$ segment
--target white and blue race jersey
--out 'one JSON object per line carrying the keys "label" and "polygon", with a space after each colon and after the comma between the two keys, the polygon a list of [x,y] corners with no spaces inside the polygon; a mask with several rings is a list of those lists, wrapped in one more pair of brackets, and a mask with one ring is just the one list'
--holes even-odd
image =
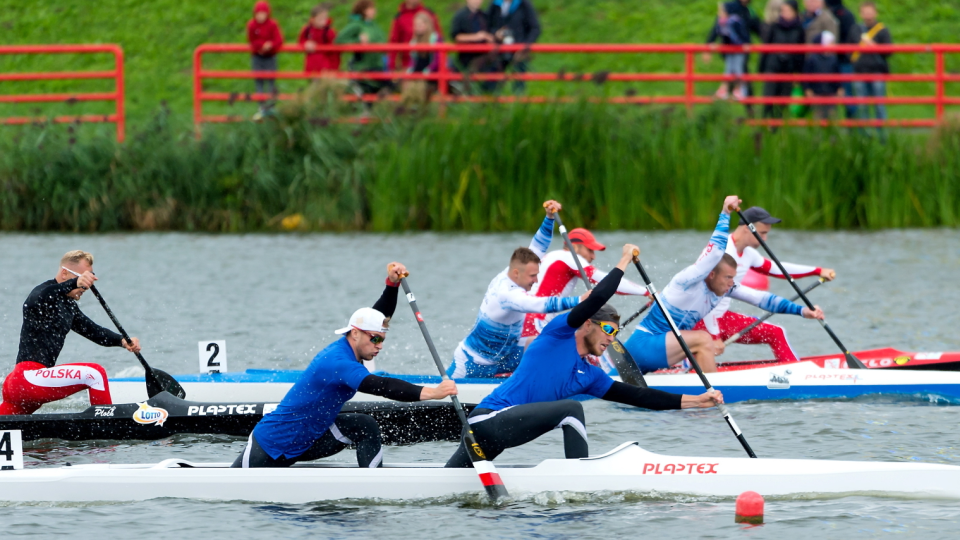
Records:
{"label": "white and blue race jersey", "polygon": [[[482,302],[474,327],[458,348],[469,354],[473,361],[483,364],[491,364],[496,363],[518,346],[524,319],[526,313],[553,313],[571,309],[579,303],[579,297],[537,297],[532,295],[509,278],[509,267],[501,272],[490,282]],[[544,220],[528,247],[543,259],[552,239],[554,220],[548,217]]]}
{"label": "white and blue race jersey", "polygon": [[[746,302],[771,312],[798,315],[802,314],[802,307],[778,296],[736,284],[722,297],[715,294],[708,287],[705,280],[721,260],[725,252],[729,235],[728,231],[730,218],[729,214],[721,213],[716,227],[709,241],[696,263],[686,268],[676,275],[662,291],[661,297],[674,322],[680,330],[690,330],[719,304],[723,297],[729,297]],[[665,334],[672,331],[661,309],[655,307],[638,325],[636,329],[655,335]]]}

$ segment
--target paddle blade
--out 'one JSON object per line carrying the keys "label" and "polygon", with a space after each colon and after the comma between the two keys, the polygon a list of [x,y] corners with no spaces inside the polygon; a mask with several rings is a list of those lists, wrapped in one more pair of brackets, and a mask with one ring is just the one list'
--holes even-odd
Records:
{"label": "paddle blade", "polygon": [[607,350],[610,359],[616,368],[625,383],[643,388],[648,386],[645,381],[641,371],[635,361],[619,340],[620,339],[616,339]]}
{"label": "paddle blade", "polygon": [[853,353],[845,352],[845,355],[847,363],[847,367],[850,369],[868,369],[866,365],[852,354]]}
{"label": "paddle blade", "polygon": [[467,430],[464,437],[464,441],[473,466],[491,501],[496,502],[500,499],[510,497],[497,470],[491,461],[488,460],[485,455],[471,430]]}
{"label": "paddle blade", "polygon": [[162,392],[167,392],[180,399],[186,398],[186,392],[178,382],[169,374],[161,370],[151,368],[145,375],[148,397],[151,398]]}

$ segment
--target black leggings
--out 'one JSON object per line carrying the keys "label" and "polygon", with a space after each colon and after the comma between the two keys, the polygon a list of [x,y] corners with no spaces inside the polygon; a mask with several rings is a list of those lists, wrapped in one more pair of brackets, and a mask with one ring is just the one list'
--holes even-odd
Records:
{"label": "black leggings", "polygon": [[[569,459],[588,457],[588,445],[583,408],[579,402],[571,400],[534,403],[515,406],[495,412],[489,409],[475,409],[470,415],[469,420],[477,440],[488,459],[492,460],[505,450],[525,444],[558,427],[563,429],[565,457]],[[461,444],[453,456],[446,462],[446,467],[471,468],[471,461],[462,439]]]}
{"label": "black leggings", "polygon": [[350,413],[348,414],[339,414],[330,428],[301,455],[293,458],[282,457],[275,459],[270,456],[251,433],[246,448],[230,467],[235,468],[288,467],[299,461],[309,461],[331,456],[340,452],[350,445],[356,445],[359,467],[374,468],[382,466],[382,452],[379,426],[374,418],[364,414]]}

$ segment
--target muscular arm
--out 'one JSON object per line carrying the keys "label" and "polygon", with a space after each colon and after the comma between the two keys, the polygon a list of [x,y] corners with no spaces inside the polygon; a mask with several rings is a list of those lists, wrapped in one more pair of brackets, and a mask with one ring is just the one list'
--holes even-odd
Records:
{"label": "muscular arm", "polygon": [[364,378],[357,389],[360,392],[386,398],[391,400],[403,402],[416,402],[421,401],[421,397],[422,387],[399,379],[388,377],[382,377],[371,374]]}
{"label": "muscular arm", "polygon": [[[781,279],[787,279],[781,271],[771,260],[764,258],[755,248],[746,248],[744,252],[750,254],[750,268],[761,274]],[[820,275],[822,268],[783,262],[783,266],[792,277],[799,278]]]}
{"label": "muscular arm", "polygon": [[652,410],[676,410],[681,409],[682,395],[674,394],[655,389],[638,387],[615,381],[601,399]]}
{"label": "muscular arm", "polygon": [[372,307],[388,318],[392,317],[395,311],[398,297],[399,286],[399,282],[395,284],[391,282],[387,278],[387,284],[381,296]]}
{"label": "muscular arm", "polygon": [[597,285],[589,297],[574,308],[568,316],[567,323],[571,328],[579,328],[605,304],[610,300],[615,293],[624,273],[621,269],[615,268]]}
{"label": "muscular arm", "polygon": [[119,334],[98,325],[77,309],[70,329],[91,341],[105,347],[119,347],[122,343],[122,338]]}
{"label": "muscular arm", "polygon": [[[645,287],[624,278],[620,282],[616,290],[616,294],[629,295],[648,295],[648,291]],[[595,284],[605,279],[608,274],[592,266],[585,269],[592,282]]]}
{"label": "muscular arm", "polygon": [[776,295],[760,291],[741,285],[737,285],[730,290],[729,297],[749,303],[767,311],[782,314],[802,315],[802,306],[796,304]]}
{"label": "muscular arm", "polygon": [[545,255],[551,243],[552,239],[554,224],[554,219],[546,216],[537,232],[530,243],[529,248],[533,251],[542,259]]}
{"label": "muscular arm", "polygon": [[721,260],[725,251],[729,235],[728,231],[730,215],[726,213],[721,213],[714,231],[709,242],[702,252],[696,263],[683,270],[674,277],[672,282],[684,290],[691,286],[703,281]]}
{"label": "muscular arm", "polygon": [[513,286],[508,292],[503,293],[500,297],[500,304],[503,309],[523,313],[554,313],[568,310],[578,305],[579,301],[579,297],[574,296],[568,297],[538,297],[532,296],[522,289]]}

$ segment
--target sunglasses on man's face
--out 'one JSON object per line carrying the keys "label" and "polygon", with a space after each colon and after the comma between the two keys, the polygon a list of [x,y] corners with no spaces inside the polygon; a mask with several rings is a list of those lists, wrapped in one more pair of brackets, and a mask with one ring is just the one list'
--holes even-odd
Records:
{"label": "sunglasses on man's face", "polygon": [[601,321],[592,321],[600,327],[604,334],[609,336],[614,337],[618,334],[620,330],[618,326],[611,322]]}
{"label": "sunglasses on man's face", "polygon": [[384,342],[386,338],[383,336],[377,335],[370,332],[365,331],[361,330],[361,331],[369,336],[372,344],[376,345]]}

